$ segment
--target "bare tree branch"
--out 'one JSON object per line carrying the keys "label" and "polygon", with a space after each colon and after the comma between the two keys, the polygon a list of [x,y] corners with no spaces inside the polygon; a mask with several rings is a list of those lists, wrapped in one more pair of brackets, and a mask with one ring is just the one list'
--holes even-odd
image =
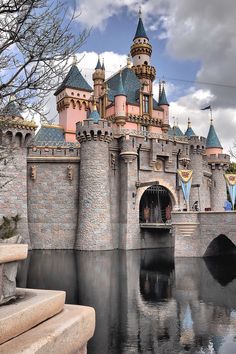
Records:
{"label": "bare tree branch", "polygon": [[47,0],[0,0],[0,111],[6,110],[10,101],[14,94],[14,99],[17,104],[30,112],[36,112],[42,115],[45,100],[50,93],[57,88],[69,66],[71,56],[77,52],[86,39],[89,34],[89,30],[85,30],[76,36],[73,32],[73,23],[76,18],[75,11],[70,14],[67,8],[66,3],[62,3],[58,0],[51,1]]}

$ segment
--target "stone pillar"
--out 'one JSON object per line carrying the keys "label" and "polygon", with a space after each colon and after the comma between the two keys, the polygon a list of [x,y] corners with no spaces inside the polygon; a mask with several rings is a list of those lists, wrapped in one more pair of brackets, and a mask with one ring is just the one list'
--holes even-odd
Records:
{"label": "stone pillar", "polygon": [[137,153],[135,144],[130,140],[122,140],[122,146],[120,155],[121,161],[120,180],[120,199],[121,197],[120,206],[120,249],[136,249],[140,248],[140,241],[139,218],[139,206],[136,205],[136,197],[137,189],[136,191],[137,173]]}
{"label": "stone pillar", "polygon": [[109,166],[109,148],[108,144],[111,139],[111,129],[106,121],[100,120],[97,124],[90,120],[86,120],[83,125],[77,123],[77,135],[81,145],[81,150],[79,192],[79,210],[78,227],[75,248],[81,250],[108,250],[114,248],[111,230],[110,195]]}
{"label": "stone pillar", "polygon": [[217,164],[213,163],[211,164],[212,172],[212,176],[211,197],[211,210],[214,211],[224,211],[224,203],[227,199],[227,196],[226,183],[224,178],[225,168],[224,164]]}

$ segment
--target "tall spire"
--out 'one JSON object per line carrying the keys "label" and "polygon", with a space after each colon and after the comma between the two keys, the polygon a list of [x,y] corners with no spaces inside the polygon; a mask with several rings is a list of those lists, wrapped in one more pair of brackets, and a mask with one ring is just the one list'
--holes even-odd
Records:
{"label": "tall spire", "polygon": [[144,28],[143,22],[142,19],[141,5],[139,8],[139,19],[137,28],[136,33],[133,40],[137,39],[138,38],[146,38],[148,41],[149,39]]}
{"label": "tall spire", "polygon": [[120,71],[119,80],[119,82],[117,90],[116,96],[126,96],[126,95],[123,84],[122,75],[122,71]]}
{"label": "tall spire", "polygon": [[100,55],[98,55],[98,59],[97,64],[95,68],[95,70],[99,69],[103,69],[102,68],[100,60]]}
{"label": "tall spire", "polygon": [[163,84],[161,94],[159,100],[159,106],[160,106],[164,105],[169,106],[169,104],[166,97],[165,89],[164,85],[165,83],[166,82],[162,81],[162,86]]}

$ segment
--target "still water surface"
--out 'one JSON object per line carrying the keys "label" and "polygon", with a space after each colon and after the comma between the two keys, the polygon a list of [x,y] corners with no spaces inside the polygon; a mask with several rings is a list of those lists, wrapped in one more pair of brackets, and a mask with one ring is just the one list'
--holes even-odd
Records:
{"label": "still water surface", "polygon": [[93,306],[96,310],[96,332],[88,347],[88,354],[121,354],[125,353],[162,354],[202,353],[209,354],[236,354],[236,258],[218,259],[179,258],[174,260],[171,248],[162,250],[120,251],[86,252],[62,251],[31,251],[27,260],[21,264],[18,274],[18,286],[32,288],[65,290],[67,294],[67,303]]}

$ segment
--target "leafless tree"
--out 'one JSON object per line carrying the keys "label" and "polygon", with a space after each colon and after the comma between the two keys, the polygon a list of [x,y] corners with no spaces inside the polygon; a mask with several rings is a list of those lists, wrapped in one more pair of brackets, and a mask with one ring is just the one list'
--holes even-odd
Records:
{"label": "leafless tree", "polygon": [[56,88],[66,72],[73,54],[77,52],[86,39],[89,31],[85,30],[77,35],[73,34],[73,22],[75,19],[75,11],[68,10],[68,4],[64,0],[64,4],[57,0],[0,0],[0,112],[8,109],[10,100],[15,102],[22,110],[44,114],[43,110],[45,105],[45,100],[49,93]]}

